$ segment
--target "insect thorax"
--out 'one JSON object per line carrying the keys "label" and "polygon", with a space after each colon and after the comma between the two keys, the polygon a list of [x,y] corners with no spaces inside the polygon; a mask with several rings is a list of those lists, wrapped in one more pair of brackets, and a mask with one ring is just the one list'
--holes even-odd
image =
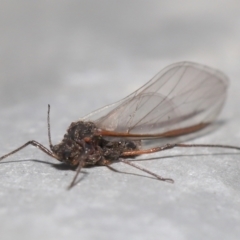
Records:
{"label": "insect thorax", "polygon": [[96,125],[92,122],[87,122],[80,121],[76,122],[73,122],[69,127],[61,143],[53,146],[52,151],[58,156],[59,160],[68,164],[75,166],[82,160],[83,162],[83,166],[104,165],[110,164],[114,161],[118,160],[122,153],[126,151],[129,151],[138,149],[138,142],[122,140],[114,141],[104,139],[103,136],[98,134]]}

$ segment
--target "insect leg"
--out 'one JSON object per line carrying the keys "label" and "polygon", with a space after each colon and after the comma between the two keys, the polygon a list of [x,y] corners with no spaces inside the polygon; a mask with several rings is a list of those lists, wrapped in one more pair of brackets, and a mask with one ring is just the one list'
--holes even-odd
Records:
{"label": "insect leg", "polygon": [[0,161],[5,158],[19,151],[29,145],[32,145],[40,149],[40,150],[44,152],[50,156],[56,159],[58,159],[56,155],[51,151],[38,142],[34,141],[36,140],[33,140],[29,141],[20,147],[9,153],[1,157],[0,156]]}
{"label": "insect leg", "polygon": [[231,149],[240,150],[240,147],[236,146],[227,145],[215,144],[174,144],[175,146],[173,147],[203,147],[218,148],[222,148]]}
{"label": "insect leg", "polygon": [[74,185],[75,187],[76,181],[76,180],[82,168],[82,164],[79,164],[76,170],[76,173],[72,181],[67,189],[70,190]]}
{"label": "insect leg", "polygon": [[136,164],[124,159],[119,159],[119,161],[129,165],[138,169],[144,172],[148,173],[148,174],[153,176],[159,180],[164,181],[171,182],[169,183],[174,183],[174,180],[170,178],[164,178],[144,168],[137,165]]}
{"label": "insect leg", "polygon": [[152,148],[144,150],[136,150],[123,152],[121,155],[121,157],[127,157],[140,155],[145,154],[152,153],[165,150],[173,148],[177,145],[175,144],[166,144],[166,145],[159,147]]}
{"label": "insect leg", "polygon": [[228,145],[212,144],[167,144],[161,147],[157,147],[144,150],[136,150],[124,152],[120,155],[123,157],[135,156],[139,155],[152,153],[165,150],[174,148],[175,147],[189,148],[192,147],[203,147],[216,148],[220,148],[231,149],[240,150],[240,147]]}
{"label": "insect leg", "polygon": [[76,185],[78,181],[76,181],[78,176],[80,172],[83,167],[85,161],[88,157],[90,155],[84,155],[86,156],[82,156],[82,158],[81,158],[77,167],[75,175],[72,181],[67,189],[69,190]]}

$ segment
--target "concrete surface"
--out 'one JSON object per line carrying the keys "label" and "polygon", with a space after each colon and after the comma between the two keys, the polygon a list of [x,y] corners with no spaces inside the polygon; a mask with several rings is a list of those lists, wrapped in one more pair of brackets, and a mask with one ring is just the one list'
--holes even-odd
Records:
{"label": "concrete surface", "polygon": [[[197,62],[217,68],[229,76],[231,82],[228,99],[220,118],[223,122],[220,128],[212,133],[193,141],[201,143],[216,143],[240,145],[240,112],[239,108],[240,74],[240,28],[239,1],[146,1],[120,1],[116,3],[109,1],[51,1],[1,1],[0,6],[0,52],[0,145],[0,156],[33,138],[48,147],[46,119],[47,115],[47,103],[51,104],[52,137],[54,143],[60,141],[69,124],[97,108],[120,99],[141,86],[165,66],[174,62],[185,60]],[[144,174],[126,165],[115,163],[113,167],[128,174],[114,172],[104,167],[99,167],[82,170],[81,182],[70,191],[66,190],[74,175],[73,171],[65,168],[53,159],[33,147],[28,147],[0,163],[0,239],[99,239],[175,239],[240,239],[240,153],[236,151],[212,149],[179,149],[143,156],[136,159],[137,163],[165,177],[170,177],[175,180],[175,184],[160,182],[143,176]]]}

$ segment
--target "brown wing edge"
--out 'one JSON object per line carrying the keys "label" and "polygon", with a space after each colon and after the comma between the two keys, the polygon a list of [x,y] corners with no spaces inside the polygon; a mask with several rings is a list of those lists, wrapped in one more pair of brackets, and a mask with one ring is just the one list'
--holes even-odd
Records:
{"label": "brown wing edge", "polygon": [[141,139],[147,139],[166,138],[170,138],[177,137],[193,133],[203,129],[204,128],[211,124],[210,122],[208,123],[202,123],[190,126],[185,128],[181,128],[168,131],[163,133],[157,134],[134,134],[117,132],[104,130],[98,129],[96,135],[106,137],[120,138]]}

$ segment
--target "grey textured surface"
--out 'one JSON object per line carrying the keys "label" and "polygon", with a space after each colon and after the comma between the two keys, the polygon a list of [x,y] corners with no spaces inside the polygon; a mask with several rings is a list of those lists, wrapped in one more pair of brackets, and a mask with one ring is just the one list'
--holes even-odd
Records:
{"label": "grey textured surface", "polygon": [[[0,63],[0,140],[1,146],[0,155],[4,154],[32,138],[48,146],[46,121],[47,103],[51,104],[52,135],[54,143],[60,141],[69,124],[93,110],[106,104],[116,101],[141,86],[165,66],[174,62],[185,60],[194,61],[220,69],[229,76],[231,83],[227,102],[220,118],[225,123],[216,131],[193,141],[203,143],[240,144],[240,120],[239,99],[240,81],[240,28],[239,1],[180,1],[176,2],[154,1],[120,1],[116,3],[109,1],[61,1],[1,1],[0,16]],[[60,168],[58,163],[33,147],[29,147],[0,163],[0,239],[175,239],[240,239],[240,154],[235,151],[211,149],[176,149],[137,158],[139,164],[163,176],[174,178],[175,184],[160,182],[143,176],[115,173],[104,167],[84,169],[81,182],[70,191],[65,190],[74,175],[73,171]],[[136,170],[119,163],[112,166],[126,173],[143,174]]]}

